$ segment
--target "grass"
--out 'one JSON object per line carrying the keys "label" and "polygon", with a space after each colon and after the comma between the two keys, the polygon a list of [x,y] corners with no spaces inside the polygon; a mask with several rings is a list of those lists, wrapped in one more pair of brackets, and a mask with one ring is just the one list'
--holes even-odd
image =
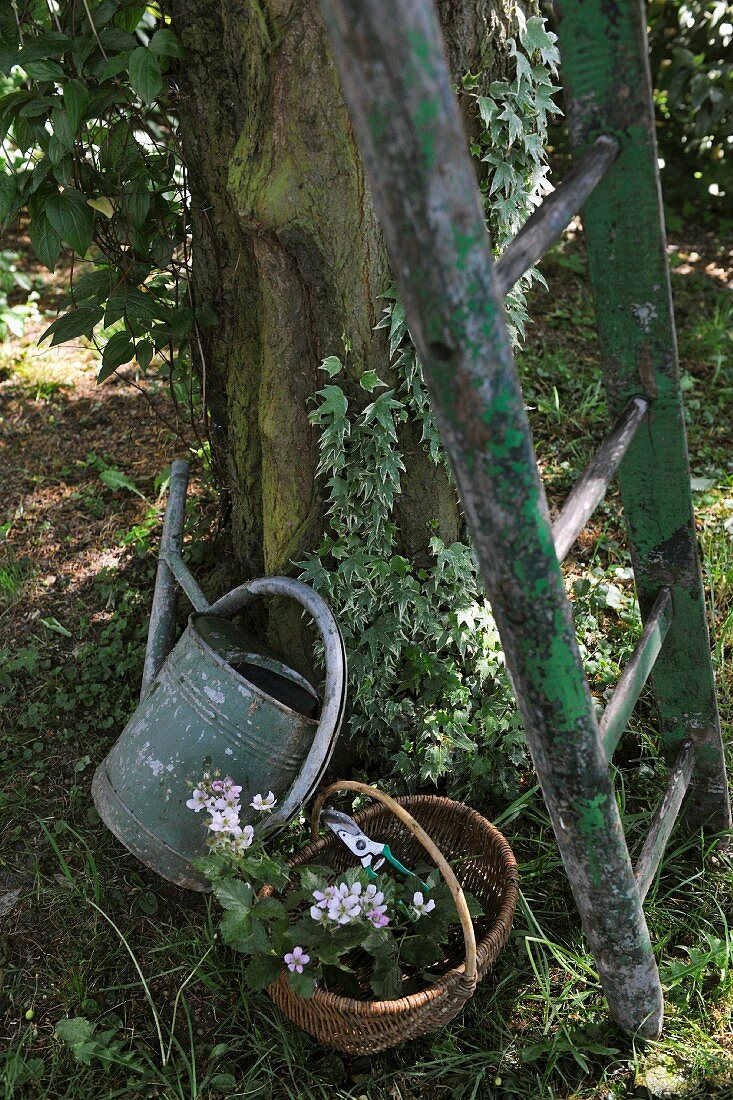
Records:
{"label": "grass", "polygon": [[[730,922],[733,911],[733,858],[714,839],[676,828],[645,905],[666,992],[667,1025],[659,1043],[637,1043],[610,1023],[539,792],[533,788],[494,814],[521,861],[522,896],[509,946],[460,1019],[434,1035],[369,1061],[348,1059],[317,1045],[279,1016],[267,998],[246,992],[242,960],[215,941],[216,912],[210,898],[180,892],[137,864],[100,824],[89,798],[90,774],[135,706],[160,519],[154,489],[136,473],[147,500],[125,495],[125,523],[119,517],[120,497],[98,478],[119,461],[99,450],[64,467],[69,500],[108,547],[68,597],[42,611],[46,621],[62,622],[71,638],[31,620],[20,643],[3,651],[0,663],[0,915],[8,907],[0,938],[0,1100],[66,1100],[156,1097],[166,1100],[233,1098],[410,1100],[414,1098],[598,1100],[621,1097],[733,1096],[733,966]],[[679,245],[674,279],[694,475],[705,483],[696,496],[721,712],[728,727],[733,711],[733,501],[730,406],[733,372],[731,309],[721,284],[686,259]],[[592,323],[582,273],[580,238],[557,251],[548,271],[553,293],[534,298],[536,324],[520,366],[550,500],[559,504],[606,427]],[[567,570],[595,694],[601,704],[640,629],[615,492],[597,513]],[[638,851],[664,781],[650,698],[645,694],[616,756],[616,788],[632,851]],[[74,372],[44,375],[43,359],[34,358],[14,380],[25,399],[59,417],[73,393]],[[42,574],[7,549],[0,557],[0,614],[20,600],[38,601]],[[36,526],[37,553],[52,532]]]}

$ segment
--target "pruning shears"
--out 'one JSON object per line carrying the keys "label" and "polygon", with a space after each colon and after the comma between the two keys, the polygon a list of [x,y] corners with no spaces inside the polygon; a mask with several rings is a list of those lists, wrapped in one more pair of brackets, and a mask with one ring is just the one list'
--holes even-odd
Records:
{"label": "pruning shears", "polygon": [[336,835],[359,860],[370,878],[376,879],[378,870],[386,863],[399,873],[415,879],[425,891],[429,891],[429,886],[413,872],[403,865],[393,854],[388,844],[377,842],[367,837],[350,816],[326,806],[320,813],[321,822],[333,831]]}

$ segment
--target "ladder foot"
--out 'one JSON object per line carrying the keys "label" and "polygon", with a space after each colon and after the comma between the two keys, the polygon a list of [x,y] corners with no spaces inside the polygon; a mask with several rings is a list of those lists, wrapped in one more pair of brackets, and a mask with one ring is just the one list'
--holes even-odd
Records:
{"label": "ladder foot", "polygon": [[731,828],[731,807],[727,780],[725,760],[720,732],[716,725],[706,729],[690,729],[689,733],[693,741],[695,756],[695,765],[682,812],[689,826],[693,828],[704,828],[708,833],[722,832]]}

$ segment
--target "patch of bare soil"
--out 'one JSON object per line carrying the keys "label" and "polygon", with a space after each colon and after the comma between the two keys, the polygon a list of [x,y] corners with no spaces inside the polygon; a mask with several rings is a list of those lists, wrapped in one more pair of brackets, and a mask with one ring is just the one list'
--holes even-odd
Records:
{"label": "patch of bare soil", "polygon": [[[99,356],[95,349],[81,344],[51,348],[38,346],[38,339],[62,305],[70,272],[62,267],[53,275],[32,265],[26,253],[31,274],[43,279],[38,316],[28,323],[23,338],[11,338],[0,347],[0,531],[0,567],[4,564],[7,574],[4,589],[0,587],[0,610],[3,646],[24,645],[41,620],[53,618],[68,630],[80,609],[75,602],[87,598],[84,581],[102,569],[118,566],[131,554],[120,535],[145,522],[159,495],[156,479],[175,456],[186,452],[186,441],[195,442],[189,427],[178,422],[165,388],[127,374],[96,384]],[[108,488],[99,476],[106,469],[119,470],[138,490]],[[20,251],[27,243],[22,237],[12,245]]]}

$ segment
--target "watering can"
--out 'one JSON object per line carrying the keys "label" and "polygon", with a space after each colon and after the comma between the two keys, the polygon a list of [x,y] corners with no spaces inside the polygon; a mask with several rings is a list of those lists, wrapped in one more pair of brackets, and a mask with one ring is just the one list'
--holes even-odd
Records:
{"label": "watering can", "polygon": [[[242,787],[240,822],[253,823],[260,815],[248,805],[253,794],[274,790],[280,800],[267,821],[268,832],[283,828],[315,790],[330,759],[341,724],[345,703],[346,663],[343,642],[335,618],[322,598],[304,583],[287,577],[264,577],[239,586],[210,606],[180,557],[188,468],[183,460],[173,462],[139,707],[98,769],[91,784],[94,801],[101,818],[122,843],[145,864],[175,884],[199,890],[209,889],[209,883],[191,863],[206,853],[206,830],[200,816],[186,807],[193,786],[209,771],[232,776]],[[312,616],[324,645],[326,672],[322,703],[311,683],[229,620],[258,598],[290,596]],[[179,641],[174,645],[177,584],[184,588],[195,608]]]}

